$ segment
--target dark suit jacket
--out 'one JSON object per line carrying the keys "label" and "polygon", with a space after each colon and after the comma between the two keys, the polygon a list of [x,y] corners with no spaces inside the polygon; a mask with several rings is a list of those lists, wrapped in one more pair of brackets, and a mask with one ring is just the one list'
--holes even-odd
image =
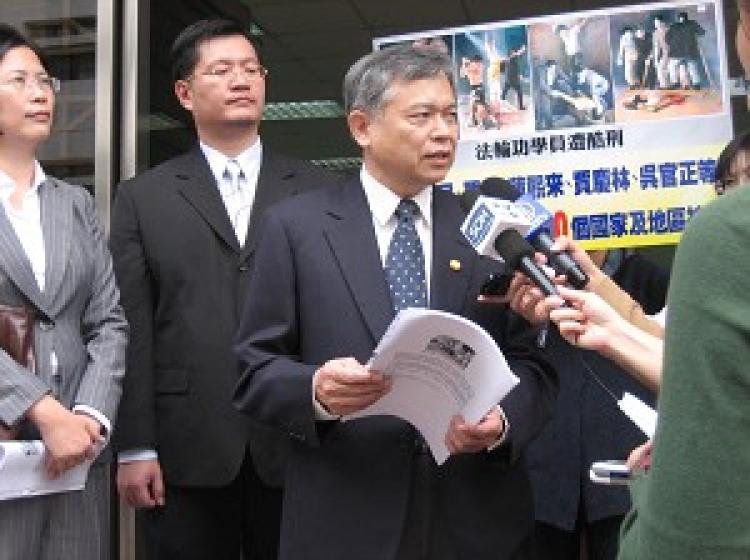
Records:
{"label": "dark suit jacket", "polygon": [[157,450],[166,481],[174,485],[207,487],[227,485],[237,475],[249,442],[258,473],[268,482],[280,483],[281,451],[277,444],[278,435],[263,427],[253,425],[230,404],[238,373],[232,346],[249,279],[253,269],[257,226],[263,209],[279,199],[333,179],[329,173],[265,148],[246,243],[241,250],[208,165],[198,145],[191,151],[119,185],[111,229],[111,247],[125,311],[132,327],[125,387],[115,434],[117,451],[148,447]]}
{"label": "dark suit jacket", "polygon": [[[547,346],[549,360],[554,364],[560,379],[560,390],[553,417],[528,448],[527,461],[534,494],[536,519],[571,532],[580,516],[590,522],[625,514],[630,506],[628,487],[608,486],[591,482],[588,473],[592,462],[611,459],[625,459],[632,449],[645,441],[646,437],[619,409],[614,401],[584,367],[583,358],[604,384],[620,398],[626,390],[651,405],[655,406],[655,396],[614,363],[596,353],[576,349],[563,340],[556,329],[550,329]],[[638,255],[630,255],[624,259],[612,276],[614,281],[640,303],[646,313],[654,314],[664,306],[669,278],[668,272]]]}
{"label": "dark suit jacket", "polygon": [[[265,266],[253,277],[236,348],[245,371],[234,401],[252,418],[287,431],[293,443],[286,475],[280,558],[285,559],[388,559],[394,556],[399,542],[410,490],[410,471],[415,452],[414,429],[398,418],[382,417],[346,422],[315,422],[311,377],[318,366],[331,358],[351,356],[365,364],[394,315],[366,199],[358,179],[337,187],[310,193],[282,203],[268,212],[257,254]],[[521,382],[502,403],[511,427],[509,443],[493,452],[451,457],[439,470],[439,515],[462,559],[508,558],[531,529],[533,519],[529,486],[520,451],[547,419],[557,387],[553,370],[535,354],[525,331],[516,333],[504,308],[480,306],[475,300],[480,286],[497,266],[494,262],[480,259],[458,230],[463,217],[457,200],[451,193],[435,192],[433,203],[433,267],[430,290],[432,307],[474,318],[493,333]],[[452,258],[461,261],[461,270],[453,271],[448,265]]]}

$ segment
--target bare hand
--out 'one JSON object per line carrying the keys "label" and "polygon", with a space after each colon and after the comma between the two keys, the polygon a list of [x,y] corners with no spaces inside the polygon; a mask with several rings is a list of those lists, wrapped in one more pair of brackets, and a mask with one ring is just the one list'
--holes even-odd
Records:
{"label": "bare hand", "polygon": [[647,442],[635,448],[630,454],[627,460],[627,465],[630,470],[637,470],[635,469],[648,470],[650,467],[653,448],[653,440],[648,440]]}
{"label": "bare hand", "polygon": [[316,371],[314,378],[314,390],[316,400],[330,413],[336,415],[346,415],[360,410],[375,402],[388,392],[391,386],[391,380],[380,373],[370,371],[353,358],[339,358],[327,362]]}
{"label": "bare hand", "polygon": [[[509,307],[515,312],[523,317],[532,325],[543,323],[549,320],[550,311],[562,305],[564,300],[553,296],[547,298],[542,291],[522,273],[516,273],[505,295],[509,298]],[[564,275],[552,278],[556,285],[561,285],[565,279]],[[545,261],[544,255],[537,253],[535,257],[539,264],[543,265]]]}
{"label": "bare hand", "polygon": [[118,464],[117,473],[117,489],[122,500],[132,507],[139,508],[151,508],[165,505],[165,491],[161,467],[157,459],[122,463]]}
{"label": "bare hand", "polygon": [[90,417],[83,414],[75,414],[67,409],[51,396],[47,395],[35,403],[28,411],[27,417],[39,430],[46,448],[45,464],[48,475],[53,478],[58,476],[65,471],[82,463],[86,460],[95,458],[98,450],[98,445],[105,440],[100,433],[100,424]]}
{"label": "bare hand", "polygon": [[501,437],[505,429],[505,424],[502,417],[497,409],[493,407],[477,424],[469,424],[460,416],[454,416],[445,438],[445,442],[451,454],[468,453],[473,453],[484,451]]}
{"label": "bare hand", "polygon": [[556,323],[563,338],[571,344],[587,349],[597,351],[603,351],[615,338],[618,324],[624,321],[613,308],[597,295],[591,292],[579,291],[564,287],[559,287],[560,293],[571,306],[558,308],[550,312],[550,319]]}
{"label": "bare hand", "polygon": [[593,280],[597,280],[605,274],[602,271],[594,262],[586,251],[568,237],[564,236],[560,236],[555,239],[552,249],[555,252],[568,252],[582,270],[589,278],[589,283],[587,287],[591,284]]}

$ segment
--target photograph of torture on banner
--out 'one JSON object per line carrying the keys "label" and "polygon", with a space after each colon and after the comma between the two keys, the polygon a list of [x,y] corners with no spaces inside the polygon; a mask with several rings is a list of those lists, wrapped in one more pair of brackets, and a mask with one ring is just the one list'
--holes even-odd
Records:
{"label": "photograph of torture on banner", "polygon": [[[588,249],[676,244],[692,218],[713,198],[717,156],[733,135],[722,0],[674,0],[670,2],[645,3],[405,34],[374,39],[374,48],[440,36],[452,58],[457,87],[460,135],[454,166],[438,188],[458,194],[477,189],[487,176],[505,177],[519,192],[535,197],[556,219],[555,224]],[[512,51],[513,33],[525,36],[526,52],[519,57],[520,95],[506,75],[502,59]]]}
{"label": "photograph of torture on banner", "polygon": [[723,110],[717,32],[716,34],[714,6],[708,2],[694,5],[683,5],[655,10],[613,14],[610,18],[610,28],[612,55],[615,65],[613,70],[615,99],[615,115],[617,123],[712,114]]}
{"label": "photograph of torture on banner", "polygon": [[609,45],[609,26],[607,16],[589,17],[562,17],[529,26],[531,57],[534,73],[534,88],[535,122],[537,130],[561,129],[607,123],[614,121],[610,53],[600,45]]}
{"label": "photograph of torture on banner", "polygon": [[455,35],[455,58],[459,114],[462,138],[479,138],[492,135],[527,132],[534,129],[530,106],[530,77],[526,30],[525,26],[504,27],[500,27]]}

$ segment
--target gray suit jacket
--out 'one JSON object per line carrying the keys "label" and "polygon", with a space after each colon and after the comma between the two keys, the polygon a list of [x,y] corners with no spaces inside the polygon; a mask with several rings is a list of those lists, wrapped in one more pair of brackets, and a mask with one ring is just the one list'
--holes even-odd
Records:
{"label": "gray suit jacket", "polygon": [[[128,331],[113,273],[111,259],[102,230],[96,216],[93,201],[85,190],[49,177],[39,188],[41,215],[46,257],[45,288],[40,291],[28,259],[4,210],[0,205],[0,302],[8,304],[26,303],[36,308],[39,318],[34,327],[34,343],[37,374],[33,375],[21,367],[5,352],[0,349],[0,421],[9,426],[19,422],[29,407],[47,392],[69,408],[75,405],[90,406],[105,415],[113,424],[120,396]],[[53,372],[49,359],[54,350],[59,365]],[[21,437],[28,437],[31,432],[23,425]]]}

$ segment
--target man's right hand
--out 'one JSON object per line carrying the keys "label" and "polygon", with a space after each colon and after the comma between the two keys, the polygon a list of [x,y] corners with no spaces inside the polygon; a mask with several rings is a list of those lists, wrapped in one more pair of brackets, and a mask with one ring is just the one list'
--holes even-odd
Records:
{"label": "man's right hand", "polygon": [[117,489],[122,500],[133,508],[151,508],[165,505],[165,491],[161,468],[158,459],[141,460],[117,464]]}
{"label": "man's right hand", "polygon": [[327,362],[315,372],[313,386],[316,400],[331,414],[338,416],[349,414],[360,410],[375,402],[388,392],[391,386],[391,380],[380,373],[370,371],[353,358],[338,358]]}

